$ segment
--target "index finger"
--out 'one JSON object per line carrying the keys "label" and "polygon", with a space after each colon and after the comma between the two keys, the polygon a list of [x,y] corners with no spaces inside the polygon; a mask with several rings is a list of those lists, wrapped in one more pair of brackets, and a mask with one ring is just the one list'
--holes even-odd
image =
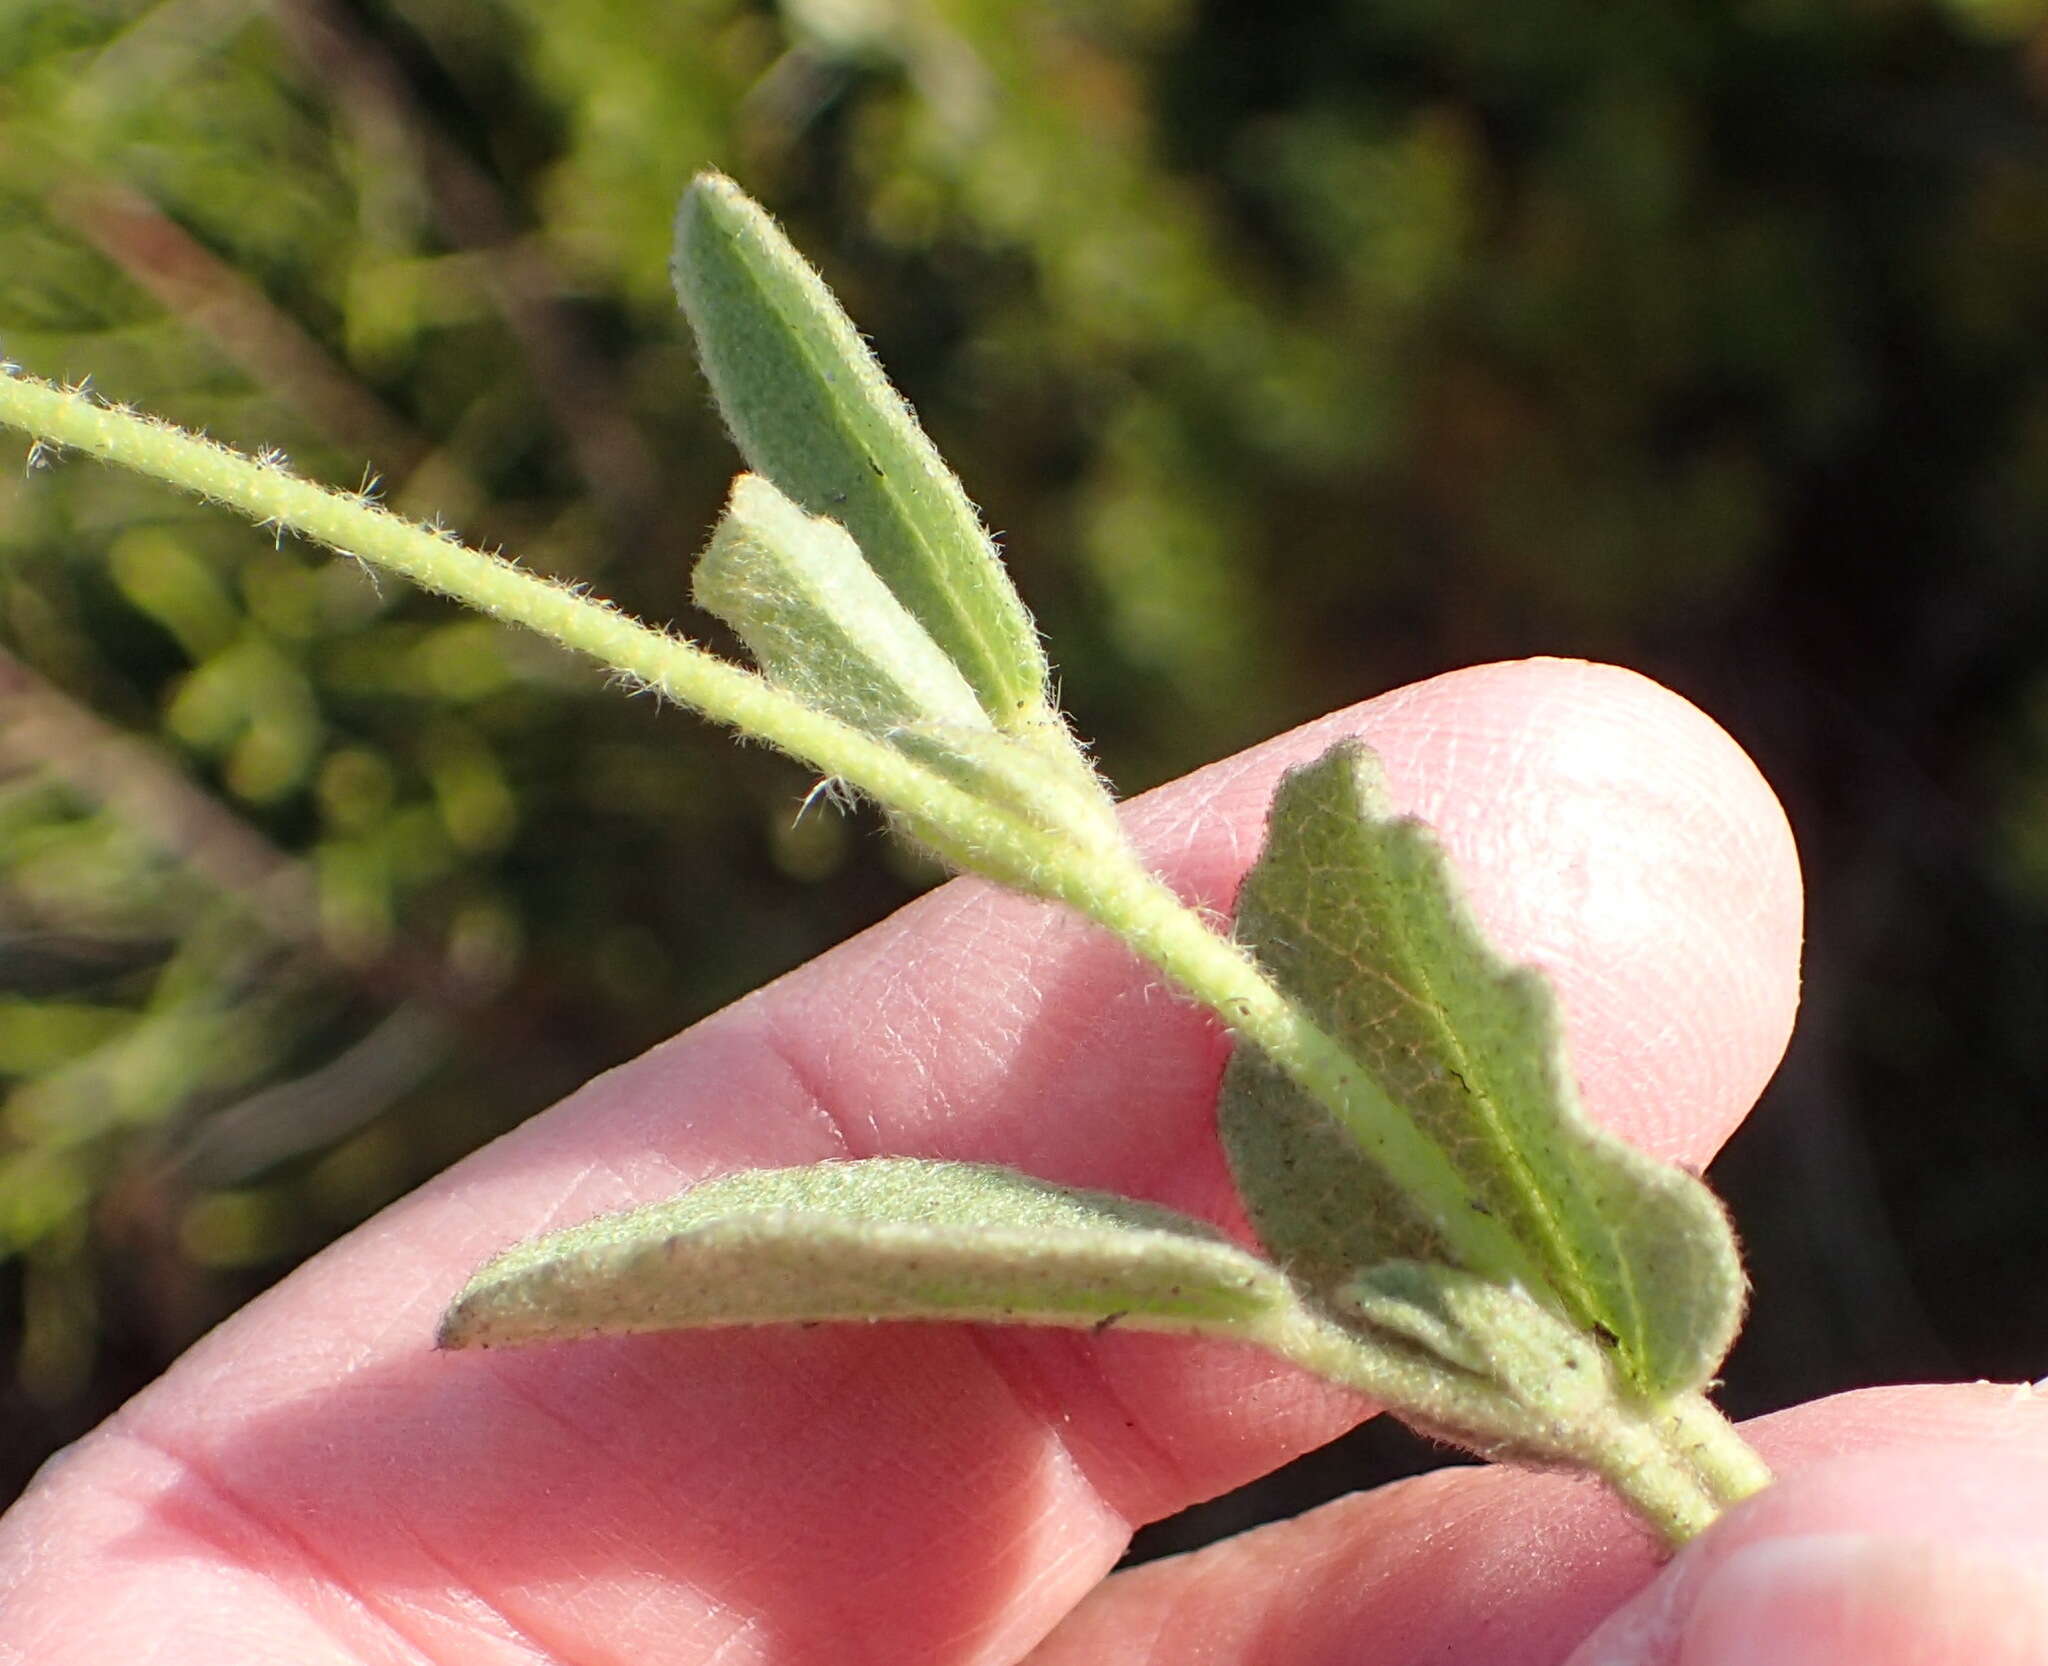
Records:
{"label": "index finger", "polygon": [[[156,1661],[786,1660],[995,1661],[1018,1658],[1114,1562],[1131,1525],[1228,1488],[1337,1433],[1362,1407],[1257,1355],[1165,1339],[921,1326],[765,1330],[609,1340],[509,1354],[434,1355],[433,1320],[476,1262],[507,1243],[736,1168],[898,1152],[1004,1161],[1051,1179],[1130,1192],[1234,1225],[1238,1218],[1211,1124],[1225,1040],[1114,942],[1042,905],[959,882],[584,1090],[373,1221],[223,1327],[46,1480],[0,1536],[1,1639],[40,1661],[101,1660],[147,1641]],[[1631,673],[1532,661],[1441,677],[1322,721],[1138,801],[1128,813],[1146,852],[1185,894],[1222,909],[1251,859],[1277,774],[1352,733],[1380,749],[1397,799],[1436,825],[1497,944],[1556,980],[1589,1110],[1661,1155],[1701,1162],[1740,1118],[1778,1059],[1796,997],[1799,881],[1782,813],[1740,749],[1692,707]]]}

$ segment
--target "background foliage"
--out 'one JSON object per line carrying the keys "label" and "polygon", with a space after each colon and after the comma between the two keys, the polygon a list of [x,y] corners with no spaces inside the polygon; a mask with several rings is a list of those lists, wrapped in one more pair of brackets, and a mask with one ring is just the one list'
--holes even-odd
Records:
{"label": "background foliage", "polygon": [[[2048,1330],[2048,1118],[2048,143],[2048,11],[2039,0],[1525,0],[782,0],[0,0],[0,350],[347,485],[372,468],[387,498],[687,628],[686,572],[736,464],[711,415],[665,280],[670,213],[692,171],[721,165],[780,213],[859,319],[996,526],[1064,666],[1064,694],[1116,780],[1133,791],[1338,704],[1457,664],[1540,651],[1624,660],[1690,694],[1749,745],[1792,806],[1813,889],[1807,1012],[1771,1105],[1718,1171],[1750,1242],[1759,1297],[1728,1393],[1738,1412],[1867,1381],[2040,1373]],[[617,694],[536,646],[110,471],[75,463],[0,478],[0,1482],[8,1491],[226,1311],[371,1210],[572,1085],[821,948],[930,881],[862,823],[791,812],[806,783],[788,766]],[[1280,1481],[1298,1496],[1376,1474],[1375,1433]]]}

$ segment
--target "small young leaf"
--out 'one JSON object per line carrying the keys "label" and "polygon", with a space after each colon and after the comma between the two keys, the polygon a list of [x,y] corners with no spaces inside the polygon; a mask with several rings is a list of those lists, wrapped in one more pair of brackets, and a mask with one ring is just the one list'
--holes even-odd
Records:
{"label": "small young leaf", "polygon": [[693,599],[737,631],[768,679],[879,739],[914,723],[956,726],[996,737],[972,690],[923,627],[878,578],[845,528],[828,519],[808,515],[765,478],[744,473],[734,483],[728,508],[694,574]]}
{"label": "small young leaf", "polygon": [[1478,1219],[1513,1236],[1550,1297],[1586,1332],[1611,1339],[1622,1373],[1636,1391],[1655,1399],[1702,1384],[1717,1367],[1738,1325],[1745,1287],[1732,1235],[1718,1203],[1701,1183],[1594,1128],[1580,1111],[1551,991],[1537,971],[1503,963],[1481,937],[1427,828],[1389,814],[1373,754],[1349,742],[1286,778],[1272,808],[1266,849],[1240,895],[1237,930],[1279,984],[1348,1049],[1384,1096],[1382,1115],[1407,1119],[1434,1144],[1462,1188],[1458,1198],[1417,1201],[1390,1182],[1358,1135],[1249,1046],[1238,1048],[1228,1072],[1218,1118],[1232,1165],[1261,1240],[1293,1277],[1334,1307],[1360,1276],[1391,1260],[1461,1266],[1463,1236]]}
{"label": "small young leaf", "polygon": [[483,1267],[448,1310],[438,1336],[443,1347],[509,1345],[591,1334],[815,1320],[965,1320],[1082,1327],[1113,1323],[1154,1330],[1229,1335],[1297,1304],[1279,1271],[1192,1218],[1125,1198],[1058,1186],[991,1166],[906,1159],[876,1159],[734,1174],[657,1205],[596,1220],[515,1248]]}
{"label": "small young leaf", "polygon": [[[977,796],[1018,814],[1035,827],[1120,855],[1124,840],[1113,802],[1081,753],[1064,738],[997,732],[955,667],[869,566],[847,532],[832,520],[808,515],[760,475],[742,475],[735,482],[728,508],[695,572],[694,599],[738,632],[769,680],[916,759]],[[959,867],[974,867],[975,854],[899,815],[899,820]]]}
{"label": "small young leaf", "polygon": [[1515,1438],[1535,1456],[1547,1431],[1559,1443],[1606,1409],[1615,1391],[1605,1357],[1592,1340],[1525,1294],[1452,1268],[1406,1261],[1381,1262],[1343,1287],[1335,1304],[1382,1331],[1414,1343],[1455,1369],[1483,1378],[1535,1417],[1530,1425],[1512,1433],[1502,1428],[1470,1432],[1491,1440]]}
{"label": "small young leaf", "polygon": [[823,282],[764,211],[722,175],[704,174],[685,194],[676,222],[675,284],[719,406],[747,462],[808,511],[843,523],[873,568],[963,674],[996,726],[1007,731],[1046,723],[1048,669],[1036,631],[972,505]]}

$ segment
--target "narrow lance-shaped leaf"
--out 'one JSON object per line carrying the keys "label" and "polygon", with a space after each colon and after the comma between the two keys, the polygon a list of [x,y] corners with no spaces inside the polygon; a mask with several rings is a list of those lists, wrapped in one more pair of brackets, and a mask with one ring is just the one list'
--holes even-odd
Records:
{"label": "narrow lance-shaped leaf", "polygon": [[1580,1110],[1551,990],[1537,971],[1504,963],[1482,939],[1427,828],[1389,813],[1373,754],[1350,742],[1286,778],[1273,806],[1266,849],[1240,895],[1237,930],[1278,983],[1357,1058],[1362,1077],[1379,1085],[1385,1116],[1407,1118],[1435,1143],[1465,1188],[1457,1207],[1422,1207],[1388,1181],[1356,1134],[1253,1049],[1240,1046],[1227,1073],[1219,1119],[1233,1168],[1262,1241],[1296,1278],[1336,1308],[1346,1287],[1388,1261],[1461,1266],[1461,1210],[1513,1235],[1564,1312],[1585,1331],[1610,1340],[1623,1374],[1638,1392],[1657,1398],[1704,1383],[1718,1365],[1738,1325],[1745,1287],[1732,1235],[1718,1203],[1700,1182],[1593,1127]]}
{"label": "narrow lance-shaped leaf", "polygon": [[1193,1218],[1125,1198],[1058,1186],[997,1167],[908,1159],[876,1159],[734,1174],[660,1204],[592,1221],[509,1251],[480,1270],[445,1314],[439,1340],[448,1347],[515,1344],[592,1334],[813,1320],[966,1320],[1083,1327],[1111,1323],[1168,1332],[1230,1334],[1297,1304],[1280,1272]]}
{"label": "narrow lance-shaped leaf", "polygon": [[1520,1414],[1466,1427],[1444,1419],[1426,1396],[1392,1408],[1420,1426],[1494,1456],[1521,1455],[1541,1461],[1579,1457],[1611,1406],[1616,1386],[1598,1344],[1524,1293],[1450,1267],[1389,1260],[1354,1279],[1335,1295],[1338,1309],[1363,1319],[1378,1335],[1406,1341],[1458,1373],[1466,1373],[1493,1386]]}
{"label": "narrow lance-shaped leaf", "polygon": [[1036,631],[971,503],[830,292],[767,214],[726,178],[708,173],[691,185],[678,212],[674,268],[676,287],[719,406],[747,462],[808,511],[843,523],[879,576],[958,668],[995,724],[1007,731],[1038,732],[1052,725],[1047,696],[1048,669]]}

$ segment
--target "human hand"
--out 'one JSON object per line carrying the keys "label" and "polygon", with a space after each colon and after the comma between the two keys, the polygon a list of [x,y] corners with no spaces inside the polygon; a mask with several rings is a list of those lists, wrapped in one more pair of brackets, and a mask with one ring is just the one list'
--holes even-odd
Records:
{"label": "human hand", "polygon": [[[1238,1484],[1341,1432],[1364,1407],[1256,1353],[1159,1337],[931,1326],[785,1328],[612,1339],[514,1353],[435,1354],[433,1322],[479,1260],[512,1242],[737,1168],[899,1152],[1003,1162],[1058,1181],[1134,1194],[1242,1227],[1211,1124],[1225,1040],[1109,939],[1047,907],[962,881],[586,1088],[371,1222],[204,1340],[156,1386],[57,1463],[0,1526],[0,1661],[188,1666],[389,1662],[946,1663],[1437,1661],[1649,1666],[2048,1660],[2048,1402],[2008,1388],[1893,1390],[1802,1407],[1753,1430],[1784,1480],[1731,1515],[1659,1577],[1650,1540],[1603,1492],[1555,1477],[1465,1469],[1348,1499],[1306,1518],[1105,1581],[1132,1526]],[[1136,803],[1139,843],[1184,893],[1224,906],[1252,855],[1277,773],[1351,732],[1380,749],[1397,796],[1437,827],[1494,942],[1557,982],[1589,1112],[1661,1156],[1703,1162],[1741,1119],[1781,1052],[1797,994],[1798,876],[1782,815],[1747,759],[1692,708],[1626,672],[1536,661],[1442,677],[1312,725]]]}

